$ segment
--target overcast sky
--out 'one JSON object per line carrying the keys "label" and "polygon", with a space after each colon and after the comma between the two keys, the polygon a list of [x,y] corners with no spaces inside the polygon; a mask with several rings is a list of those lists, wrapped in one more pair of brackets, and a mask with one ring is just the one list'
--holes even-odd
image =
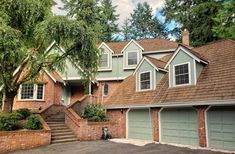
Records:
{"label": "overcast sky", "polygon": [[[164,0],[112,0],[113,4],[113,6],[117,5],[117,13],[120,14],[118,22],[120,26],[127,17],[129,17],[130,13],[132,13],[133,10],[139,2],[141,3],[145,2],[145,1],[149,3],[152,8],[154,12],[154,15],[164,4]],[[57,8],[59,7],[63,7],[63,3],[59,0],[55,0],[57,3],[57,5],[52,8],[54,14],[59,15],[64,15],[67,13],[64,11]]]}

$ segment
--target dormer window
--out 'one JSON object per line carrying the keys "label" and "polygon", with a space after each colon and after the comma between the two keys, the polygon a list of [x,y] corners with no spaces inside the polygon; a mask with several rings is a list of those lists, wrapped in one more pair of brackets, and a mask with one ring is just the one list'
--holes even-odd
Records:
{"label": "dormer window", "polygon": [[185,64],[174,65],[174,85],[176,86],[181,85],[185,85],[190,84],[190,76],[189,71],[190,73],[189,68],[189,63],[183,63]]}
{"label": "dormer window", "polygon": [[100,62],[100,68],[108,68],[108,53],[104,53],[101,55]]}
{"label": "dormer window", "polygon": [[128,66],[137,65],[137,55],[138,55],[137,51],[129,51],[127,54],[127,64]]}
{"label": "dormer window", "polygon": [[151,75],[150,71],[148,72],[146,72],[140,73],[140,82],[139,80],[140,84],[140,90],[147,90],[151,89]]}

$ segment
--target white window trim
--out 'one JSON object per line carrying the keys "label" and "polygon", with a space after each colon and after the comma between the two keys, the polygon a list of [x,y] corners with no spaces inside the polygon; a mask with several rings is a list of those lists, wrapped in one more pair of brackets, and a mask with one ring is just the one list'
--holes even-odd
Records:
{"label": "white window trim", "polygon": [[[140,60],[140,58],[139,51],[137,50],[129,50],[131,51],[127,51],[125,52],[124,65],[124,69],[135,69],[138,64]],[[137,54],[137,64],[132,65],[128,65],[128,53],[132,53],[130,52],[136,52]]]}
{"label": "white window trim", "polygon": [[[99,71],[108,71],[112,70],[111,68],[112,64],[112,61],[110,64],[111,59],[110,61],[110,54],[106,52],[102,53],[102,55],[105,54],[107,54],[107,66],[101,67],[99,65],[98,70]],[[111,58],[112,58],[112,57],[111,56]]]}
{"label": "white window trim", "polygon": [[43,92],[42,99],[37,99],[37,96],[38,84],[33,84],[34,86],[33,99],[21,99],[21,95],[22,85],[20,85],[20,86],[18,94],[18,100],[21,101],[44,101],[45,89],[45,84],[41,84],[43,85]]}
{"label": "white window trim", "polygon": [[[186,63],[182,63],[173,65],[173,87],[177,87],[191,85],[192,84],[191,77],[191,67],[190,62],[184,62]],[[188,72],[189,76],[189,83],[184,84],[176,85],[175,78],[175,68],[176,66],[185,65],[183,64],[188,64],[188,68],[189,74]]]}
{"label": "white window trim", "polygon": [[[152,81],[153,83],[152,78],[152,71],[143,71],[145,72],[140,72],[139,74],[138,87],[138,91],[148,91],[153,89],[153,87],[152,89],[153,85]],[[145,74],[143,73],[150,73],[150,88],[148,89],[141,89],[141,74]]]}

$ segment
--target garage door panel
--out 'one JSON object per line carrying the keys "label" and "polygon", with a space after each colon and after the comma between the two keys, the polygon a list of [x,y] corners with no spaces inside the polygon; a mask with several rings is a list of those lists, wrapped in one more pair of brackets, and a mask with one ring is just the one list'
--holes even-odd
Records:
{"label": "garage door panel", "polygon": [[153,133],[152,112],[150,115],[149,110],[150,109],[131,109],[128,114],[128,138],[136,139],[149,140],[153,141]]}
{"label": "garage door panel", "polygon": [[195,110],[191,108],[183,108],[179,109],[163,109],[161,112],[161,138],[162,142],[179,144],[192,145],[198,145],[198,139],[197,114]]}
{"label": "garage door panel", "polygon": [[233,107],[213,107],[207,111],[207,117],[208,135],[208,139],[209,147],[216,148],[220,148],[228,150],[235,150],[235,108]]}

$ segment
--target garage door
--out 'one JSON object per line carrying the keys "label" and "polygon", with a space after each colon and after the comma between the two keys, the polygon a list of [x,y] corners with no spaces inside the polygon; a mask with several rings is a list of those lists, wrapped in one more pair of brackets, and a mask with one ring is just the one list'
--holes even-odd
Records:
{"label": "garage door", "polygon": [[198,131],[197,114],[196,110],[192,108],[186,108],[174,109],[168,108],[162,110],[160,115],[161,121],[161,142],[177,144],[188,145],[198,146]]}
{"label": "garage door", "polygon": [[235,107],[213,107],[207,111],[207,116],[208,136],[208,141],[209,145],[207,146],[214,148],[218,148],[230,150],[235,150]]}
{"label": "garage door", "polygon": [[152,118],[152,114],[149,113],[149,109],[131,109],[128,113],[128,138],[134,139],[149,140],[153,141],[153,127]]}

